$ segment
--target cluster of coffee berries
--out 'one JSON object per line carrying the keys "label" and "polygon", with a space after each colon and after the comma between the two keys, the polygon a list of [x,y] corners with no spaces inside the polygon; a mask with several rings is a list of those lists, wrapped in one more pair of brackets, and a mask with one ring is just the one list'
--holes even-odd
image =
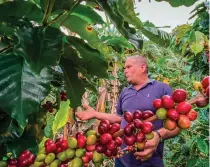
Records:
{"label": "cluster of coffee berries", "polygon": [[208,97],[209,97],[209,92],[210,80],[210,76],[206,76],[201,82],[202,87],[204,90],[205,95]]}
{"label": "cluster of coffee berries", "polygon": [[192,106],[190,102],[186,101],[187,97],[187,93],[185,90],[181,89],[177,89],[173,92],[172,96],[166,95],[165,95],[160,99],[155,99],[153,102],[153,106],[157,109],[156,114],[157,118],[163,120],[164,120],[164,127],[169,130],[174,130],[177,126],[182,129],[186,129],[190,128],[191,121],[194,121],[197,117],[198,116],[197,112],[192,109]]}
{"label": "cluster of coffee berries", "polygon": [[[89,162],[91,161],[97,166],[103,162],[104,157],[118,156],[117,155],[119,147],[122,143],[122,139],[119,137],[112,139],[111,133],[112,134],[116,132],[120,129],[120,124],[110,124],[109,121],[102,121],[99,127],[102,127],[103,130],[98,133],[94,130],[89,130],[85,133],[79,131],[75,136],[71,136],[66,139],[58,138],[55,142],[51,139],[47,139],[43,147],[39,151],[33,163],[33,167],[48,167],[46,166],[55,167],[87,167]],[[109,139],[111,135],[111,140]]]}
{"label": "cluster of coffee berries", "polygon": [[119,152],[118,152],[120,148],[119,148],[122,144],[123,141],[122,138],[118,137],[113,137],[113,134],[119,131],[120,129],[120,125],[117,123],[109,124],[111,123],[107,120],[102,120],[104,121],[101,121],[98,128],[98,132],[100,135],[100,139],[97,141],[96,146],[96,150],[98,153],[102,153],[107,157],[119,157],[123,155],[117,153],[121,153]]}
{"label": "cluster of coffee berries", "polygon": [[60,96],[61,101],[67,101],[67,95],[65,91],[61,91]]}
{"label": "cluster of coffee berries", "polygon": [[53,105],[51,101],[46,101],[46,103],[41,106],[45,109],[45,110],[51,112],[49,113],[53,113],[54,109],[53,110]]}
{"label": "cluster of coffee berries", "polygon": [[1,160],[0,163],[0,167],[27,167],[31,166],[34,162],[36,157],[35,156],[31,151],[27,150],[24,151],[20,154],[18,158],[14,158],[12,159],[10,158],[6,161]]}
{"label": "cluster of coffee berries", "polygon": [[127,111],[124,113],[124,118],[128,123],[124,128],[124,141],[127,146],[131,146],[127,148],[129,150],[127,151],[132,151],[132,146],[136,146],[138,150],[143,150],[147,140],[149,140],[153,139],[154,135],[153,129],[153,125],[151,122],[145,121],[147,119],[153,116],[154,114],[153,112],[148,110],[143,112],[137,110],[132,114],[131,112]]}

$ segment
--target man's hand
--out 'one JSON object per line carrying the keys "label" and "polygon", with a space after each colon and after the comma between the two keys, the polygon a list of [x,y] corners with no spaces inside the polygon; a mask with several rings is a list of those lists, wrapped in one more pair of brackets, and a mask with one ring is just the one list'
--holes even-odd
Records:
{"label": "man's hand", "polygon": [[86,104],[83,105],[83,106],[86,110],[85,111],[77,112],[75,113],[78,118],[82,120],[88,120],[94,118],[96,111],[91,107],[90,107]]}
{"label": "man's hand", "polygon": [[152,156],[153,152],[155,152],[160,140],[160,139],[157,133],[154,132],[154,138],[150,140],[147,141],[145,146],[144,151],[138,152],[137,151],[134,155],[137,157],[135,158],[142,160],[140,161],[144,161],[148,159]]}

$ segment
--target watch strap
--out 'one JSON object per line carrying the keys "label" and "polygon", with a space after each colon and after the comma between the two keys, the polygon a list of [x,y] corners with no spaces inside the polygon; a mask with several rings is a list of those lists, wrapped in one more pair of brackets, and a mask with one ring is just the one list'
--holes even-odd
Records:
{"label": "watch strap", "polygon": [[157,130],[153,131],[156,132],[158,135],[161,143],[163,140],[163,139],[159,131]]}

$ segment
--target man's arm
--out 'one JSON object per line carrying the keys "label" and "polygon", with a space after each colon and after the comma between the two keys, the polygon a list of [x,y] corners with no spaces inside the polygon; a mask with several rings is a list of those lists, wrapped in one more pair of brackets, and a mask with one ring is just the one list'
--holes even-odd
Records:
{"label": "man's arm", "polygon": [[119,97],[116,110],[116,114],[103,113],[95,111],[95,110],[87,105],[83,105],[83,106],[86,110],[82,112],[76,112],[76,116],[80,119],[82,120],[86,120],[94,118],[101,120],[108,120],[112,123],[121,123],[123,115],[122,108],[121,99],[123,92],[124,91],[122,91]]}
{"label": "man's arm", "polygon": [[158,129],[160,130],[156,130],[159,132],[162,139],[167,139],[173,137],[177,135],[181,132],[181,129],[177,127],[175,130],[171,131],[164,128]]}
{"label": "man's arm", "polygon": [[95,118],[101,120],[108,120],[112,123],[121,123],[122,119],[123,118],[115,114],[110,114],[106,113],[96,112],[95,114]]}
{"label": "man's arm", "polygon": [[88,120],[94,118],[101,120],[108,120],[112,123],[120,123],[122,121],[122,117],[121,117],[116,114],[103,113],[95,111],[92,107],[89,107],[88,105],[84,105],[82,106],[86,109],[85,111],[77,112],[75,113],[78,118],[82,120]]}

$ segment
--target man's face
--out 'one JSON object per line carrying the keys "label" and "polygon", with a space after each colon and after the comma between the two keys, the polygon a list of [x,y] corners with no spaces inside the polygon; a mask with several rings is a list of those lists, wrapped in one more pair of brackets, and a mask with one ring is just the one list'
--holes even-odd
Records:
{"label": "man's face", "polygon": [[135,84],[139,77],[143,76],[142,75],[145,71],[146,65],[139,62],[136,62],[136,60],[131,58],[128,58],[125,63],[125,68],[124,72],[128,82],[132,84]]}

